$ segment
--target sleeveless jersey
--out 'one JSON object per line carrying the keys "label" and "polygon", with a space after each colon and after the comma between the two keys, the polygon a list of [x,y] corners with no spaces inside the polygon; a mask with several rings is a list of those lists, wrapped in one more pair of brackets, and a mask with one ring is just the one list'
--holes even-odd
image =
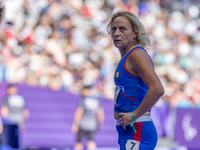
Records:
{"label": "sleeveless jersey", "polygon": [[[118,65],[115,71],[114,82],[116,86],[115,90],[114,103],[114,112],[131,112],[135,110],[141,103],[147,92],[148,92],[148,88],[140,77],[137,77],[127,71],[125,67],[125,62],[126,64],[127,59],[132,51],[137,48],[141,48],[142,49],[146,52],[146,50],[141,46],[135,46],[124,55]],[[151,59],[152,65],[153,63]]]}

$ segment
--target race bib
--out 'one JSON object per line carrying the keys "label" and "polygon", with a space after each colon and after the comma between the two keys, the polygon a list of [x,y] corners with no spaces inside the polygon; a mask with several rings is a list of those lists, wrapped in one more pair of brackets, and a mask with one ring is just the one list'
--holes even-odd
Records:
{"label": "race bib", "polygon": [[139,150],[140,142],[135,140],[127,140],[126,146],[126,150]]}

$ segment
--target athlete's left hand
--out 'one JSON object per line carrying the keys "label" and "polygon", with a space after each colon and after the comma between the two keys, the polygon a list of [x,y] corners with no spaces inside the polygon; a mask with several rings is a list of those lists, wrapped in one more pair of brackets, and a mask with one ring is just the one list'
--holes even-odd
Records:
{"label": "athlete's left hand", "polygon": [[124,113],[120,112],[119,114],[118,112],[119,120],[121,125],[124,129],[125,130],[127,125],[131,125],[132,121],[133,121],[132,116],[132,112],[128,113]]}

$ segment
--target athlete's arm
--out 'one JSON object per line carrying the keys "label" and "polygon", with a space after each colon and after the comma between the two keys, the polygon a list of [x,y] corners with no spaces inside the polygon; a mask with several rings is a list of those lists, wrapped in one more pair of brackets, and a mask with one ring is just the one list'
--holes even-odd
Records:
{"label": "athlete's arm", "polygon": [[[139,48],[138,48],[131,52],[131,53],[129,56],[125,65],[127,71],[133,74],[138,77],[142,78],[142,79],[148,88],[149,89],[144,98],[142,102],[134,112],[134,117],[137,118],[138,118],[150,110],[164,93],[164,89],[156,73],[155,73],[153,65],[149,56],[145,51]],[[131,113],[118,113],[118,115],[120,118],[119,120],[124,122],[125,125],[127,125],[131,124],[132,120]]]}
{"label": "athlete's arm", "polygon": [[142,102],[139,106],[134,112],[134,117],[137,118],[141,116],[146,112],[152,108],[163,94],[164,94],[164,89],[154,69],[153,65],[149,56],[144,50],[140,49],[137,49],[130,54],[130,57],[128,62],[133,66],[131,70],[130,68],[130,71],[133,72],[143,80],[145,84],[148,88],[149,89],[144,98]]}

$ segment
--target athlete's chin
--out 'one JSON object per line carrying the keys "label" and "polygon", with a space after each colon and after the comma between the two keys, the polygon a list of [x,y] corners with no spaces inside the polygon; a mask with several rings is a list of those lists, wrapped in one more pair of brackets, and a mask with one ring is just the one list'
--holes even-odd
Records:
{"label": "athlete's chin", "polygon": [[114,43],[114,46],[119,49],[119,48],[123,47],[121,46],[123,45]]}
{"label": "athlete's chin", "polygon": [[117,45],[118,46],[115,45],[116,48],[120,50],[124,47],[121,46],[119,46]]}

